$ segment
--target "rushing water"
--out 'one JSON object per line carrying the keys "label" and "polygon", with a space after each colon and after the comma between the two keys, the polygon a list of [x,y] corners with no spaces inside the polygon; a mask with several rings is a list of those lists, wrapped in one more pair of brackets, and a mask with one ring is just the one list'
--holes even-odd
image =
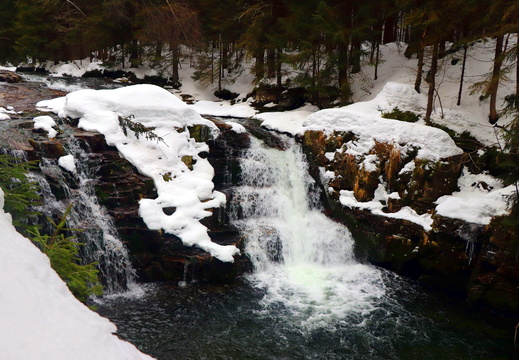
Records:
{"label": "rushing water", "polygon": [[356,261],[353,256],[354,242],[348,229],[328,219],[320,212],[312,180],[308,175],[304,159],[297,145],[292,143],[286,151],[264,147],[259,141],[254,140],[251,149],[245,153],[242,162],[242,183],[234,188],[229,215],[246,237],[246,251],[254,266],[254,273],[237,280],[233,285],[215,286],[193,283],[183,286],[161,284],[152,286],[142,298],[127,298],[105,299],[99,303],[99,312],[116,323],[119,329],[118,335],[137,345],[140,349],[161,360],[174,359],[505,359],[513,357],[513,323],[467,309],[448,297],[432,293],[391,273]]}
{"label": "rushing water", "polygon": [[[111,294],[124,292],[135,286],[135,272],[130,262],[128,252],[125,246],[119,238],[117,230],[111,218],[103,207],[98,203],[94,185],[96,181],[95,170],[87,152],[81,147],[77,139],[69,133],[66,127],[62,126],[65,131],[62,136],[67,138],[64,142],[68,154],[72,155],[75,160],[76,169],[74,173],[69,173],[59,165],[56,159],[43,158],[39,165],[41,173],[32,174],[33,178],[39,185],[43,203],[37,210],[47,217],[55,219],[61,217],[69,204],[73,205],[67,220],[67,227],[81,230],[75,233],[79,241],[85,245],[80,248],[81,257],[85,263],[97,262],[105,292]],[[58,200],[50,185],[49,180],[56,184],[62,193]]]}

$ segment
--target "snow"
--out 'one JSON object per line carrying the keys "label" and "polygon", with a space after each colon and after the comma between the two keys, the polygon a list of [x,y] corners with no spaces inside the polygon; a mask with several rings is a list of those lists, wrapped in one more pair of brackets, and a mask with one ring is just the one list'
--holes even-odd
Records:
{"label": "snow", "polygon": [[231,126],[231,130],[239,134],[240,133],[245,133],[247,132],[246,128],[242,125],[238,123],[230,121],[228,121],[225,123]]}
{"label": "snow", "polygon": [[51,139],[55,138],[57,134],[57,131],[52,127],[57,125],[56,124],[53,118],[49,116],[45,115],[44,116],[40,116],[36,117],[33,119],[34,123],[34,129],[42,129],[48,133],[48,138]]}
{"label": "snow", "polygon": [[139,352],[132,344],[121,340],[112,334],[116,331],[115,325],[91,310],[75,298],[64,283],[50,266],[48,258],[29,240],[18,233],[12,225],[11,216],[3,211],[4,193],[0,188],[0,227],[2,231],[2,240],[0,244],[0,279],[1,296],[0,317],[4,326],[0,327],[0,338],[1,358],[13,360],[38,359],[45,360],[106,360],[143,360],[152,358]]}
{"label": "snow", "polygon": [[[206,227],[201,224],[199,220],[212,215],[210,209],[223,206],[226,201],[225,195],[214,190],[213,178],[214,170],[207,159],[200,157],[200,153],[208,151],[208,145],[192,139],[187,128],[194,125],[206,125],[216,135],[218,130],[213,123],[202,118],[193,108],[188,106],[168,91],[156,86],[143,84],[110,90],[81,90],[68,94],[65,99],[61,98],[40,102],[36,106],[51,110],[63,117],[79,118],[79,127],[88,131],[98,131],[104,135],[107,143],[117,147],[122,156],[128,160],[143,174],[152,178],[158,193],[157,199],[141,199],[139,212],[149,229],[162,230],[180,237],[185,245],[199,247],[222,261],[230,262],[234,261],[233,256],[240,251],[234,246],[224,246],[213,243],[210,239]],[[130,129],[126,136],[119,122],[122,117],[152,129],[157,138],[147,140],[143,134],[137,138]],[[177,209],[172,215],[166,215],[162,209],[167,207],[173,207]],[[192,170],[181,160],[192,159]]]}
{"label": "snow", "polygon": [[257,112],[248,102],[232,104],[228,101],[223,101],[217,102],[211,101],[201,100],[190,106],[198,112],[203,115],[208,115],[225,117],[229,117],[246,118],[254,116]]}
{"label": "snow", "polygon": [[10,120],[11,118],[10,116],[5,113],[1,112],[0,113],[0,121],[6,120]]}
{"label": "snow", "polygon": [[17,68],[13,66],[0,66],[0,70],[3,70],[15,72]]}
{"label": "snow", "polygon": [[373,200],[365,202],[360,202],[356,200],[353,191],[343,190],[340,191],[340,196],[339,200],[342,205],[351,208],[367,210],[376,215],[393,218],[406,220],[417,224],[423,227],[426,232],[431,231],[433,222],[432,215],[428,213],[420,215],[414,210],[407,206],[404,207],[397,212],[391,213],[384,212],[383,210],[389,198],[394,198],[398,195],[392,194],[387,194],[384,184],[380,183],[377,189]]}
{"label": "snow", "polygon": [[316,106],[310,104],[306,104],[302,107],[295,110],[279,112],[270,112],[258,114],[254,118],[262,121],[261,126],[262,126],[268,129],[290,134],[296,134],[300,132],[304,121],[311,114],[319,110]]}
{"label": "snow", "polygon": [[441,216],[463,220],[468,222],[482,225],[486,225],[490,223],[492,217],[506,215],[509,213],[508,200],[516,190],[514,184],[503,188],[503,184],[498,180],[485,173],[475,175],[470,173],[465,168],[458,182],[460,191],[452,194],[440,197],[437,202],[436,212]]}
{"label": "snow", "polygon": [[67,156],[63,156],[58,159],[58,165],[65,169],[66,170],[72,173],[76,173],[76,171],[75,158],[71,155],[65,155]]}
{"label": "snow", "polygon": [[348,153],[355,155],[367,155],[374,146],[375,141],[389,143],[399,147],[406,148],[414,147],[418,149],[418,158],[435,161],[444,158],[462,154],[462,150],[456,146],[451,137],[442,130],[421,124],[383,118],[378,109],[380,105],[401,97],[407,99],[411,86],[397,83],[388,83],[377,97],[370,101],[357,103],[337,109],[325,109],[309,115],[304,121],[300,132],[311,130],[323,131],[329,134],[338,131],[351,132],[356,135],[357,139],[346,144]]}

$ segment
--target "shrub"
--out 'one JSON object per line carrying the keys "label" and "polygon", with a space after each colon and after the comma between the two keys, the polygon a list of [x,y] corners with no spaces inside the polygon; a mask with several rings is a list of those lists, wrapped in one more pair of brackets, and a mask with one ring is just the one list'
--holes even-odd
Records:
{"label": "shrub", "polygon": [[382,113],[382,117],[385,118],[391,119],[395,119],[407,122],[417,122],[419,119],[419,115],[416,114],[410,111],[401,111],[398,107],[394,107],[391,111]]}
{"label": "shrub", "polygon": [[62,231],[71,231],[72,229],[65,229],[66,218],[70,212],[72,204],[67,209],[59,223],[55,224],[51,219],[48,219],[56,229],[52,235],[42,235],[37,228],[30,232],[33,235],[32,240],[40,249],[44,253],[49,257],[51,266],[66,284],[70,290],[80,301],[85,302],[91,295],[103,295],[103,289],[98,276],[99,271],[95,268],[96,262],[85,265],[81,264],[78,255],[79,247],[85,244],[74,242],[75,236],[65,236]]}
{"label": "shrub", "polygon": [[28,162],[22,161],[10,155],[0,155],[0,188],[2,188],[5,194],[5,201],[4,210],[12,215],[13,219],[13,223],[18,230],[25,235],[27,235],[27,229],[31,228],[26,221],[38,215],[36,211],[30,211],[31,206],[41,202],[40,197],[38,193],[39,189],[37,183],[29,180],[27,176],[28,172],[36,167],[36,162]]}

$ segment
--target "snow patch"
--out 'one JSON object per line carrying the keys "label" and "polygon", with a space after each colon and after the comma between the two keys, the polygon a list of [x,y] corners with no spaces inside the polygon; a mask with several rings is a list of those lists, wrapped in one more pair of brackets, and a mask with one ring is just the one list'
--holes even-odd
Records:
{"label": "snow patch", "polygon": [[57,131],[52,127],[57,125],[52,117],[45,115],[44,116],[40,116],[36,117],[33,119],[34,123],[34,129],[41,129],[47,132],[48,134],[48,138],[51,139],[55,138],[57,134]]}
{"label": "snow patch", "polygon": [[475,175],[468,172],[465,168],[458,182],[460,191],[452,194],[440,197],[436,202],[437,206],[435,211],[441,216],[458,219],[477,224],[486,225],[490,223],[492,217],[497,216],[508,215],[510,211],[508,201],[516,190],[514,185],[504,187],[501,181],[485,173]]}
{"label": "snow patch", "polygon": [[339,199],[342,205],[351,208],[367,210],[375,215],[405,220],[415,223],[423,227],[426,232],[431,231],[433,222],[432,215],[427,213],[420,215],[414,210],[407,206],[394,213],[387,213],[383,211],[389,198],[396,198],[394,193],[388,195],[384,187],[384,183],[380,183],[379,186],[375,192],[375,196],[373,200],[365,202],[360,202],[356,200],[353,191],[341,190]]}
{"label": "snow patch", "polygon": [[58,165],[68,171],[72,173],[76,173],[76,171],[75,158],[71,155],[65,155],[67,156],[63,156],[58,159]]}

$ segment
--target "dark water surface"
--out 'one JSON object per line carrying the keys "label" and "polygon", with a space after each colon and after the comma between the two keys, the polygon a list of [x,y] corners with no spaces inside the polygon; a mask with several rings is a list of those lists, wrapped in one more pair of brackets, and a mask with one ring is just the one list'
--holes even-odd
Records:
{"label": "dark water surface", "polygon": [[513,346],[514,326],[513,322],[479,310],[470,309],[454,300],[441,294],[431,293],[408,281],[384,272],[384,281],[389,288],[376,310],[363,314],[356,313],[323,327],[310,329],[301,326],[301,321],[282,306],[265,308],[262,304],[263,292],[253,286],[244,278],[231,285],[213,286],[194,283],[185,287],[163,284],[155,284],[146,289],[146,295],[138,299],[125,297],[106,300],[99,305],[98,312],[113,321],[118,327],[117,336],[133,343],[141,350],[160,360],[177,359],[384,359],[514,359],[516,354]]}

